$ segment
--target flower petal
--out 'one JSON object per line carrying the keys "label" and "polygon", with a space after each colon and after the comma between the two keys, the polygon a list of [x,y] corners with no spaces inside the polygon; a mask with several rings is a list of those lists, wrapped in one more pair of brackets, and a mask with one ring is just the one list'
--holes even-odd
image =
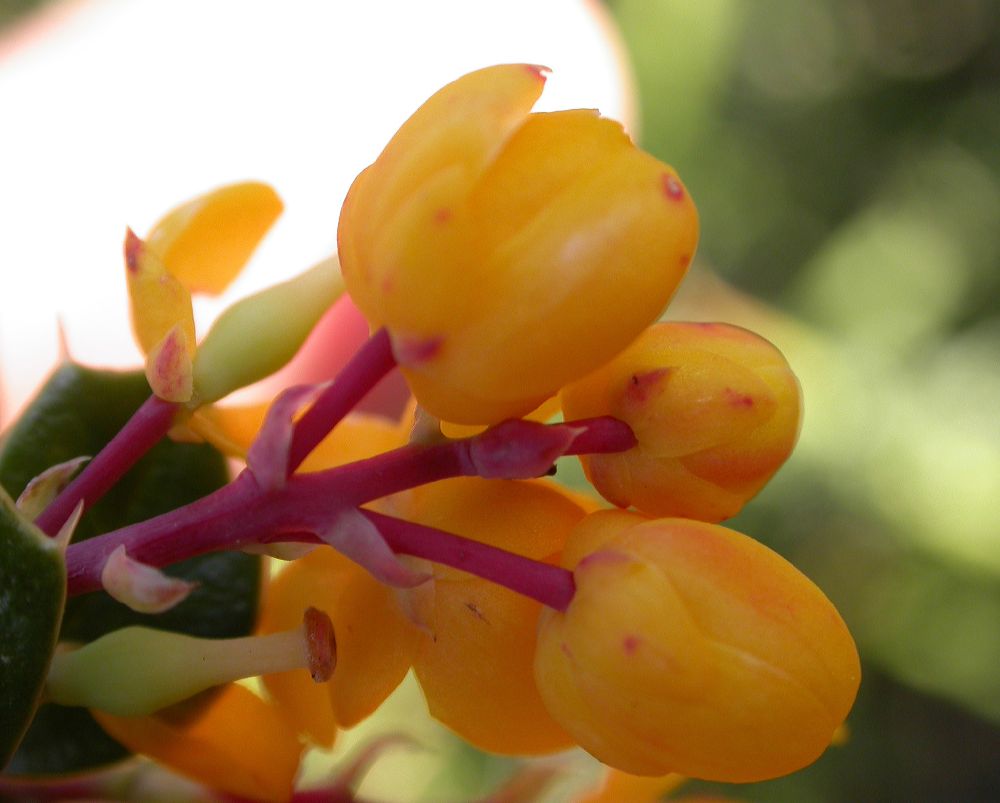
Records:
{"label": "flower petal", "polygon": [[298,728],[317,744],[332,744],[336,725],[350,727],[370,715],[399,684],[408,672],[422,632],[409,621],[396,600],[395,594],[350,560],[332,549],[321,548],[286,567],[270,584],[261,619],[261,631],[272,632],[295,626],[309,605],[330,615],[337,642],[337,664],[328,684],[315,684],[304,670],[264,676],[263,680],[268,693],[286,709]]}
{"label": "flower petal", "polygon": [[[342,589],[350,574],[362,570],[330,548],[322,547],[287,566],[269,583],[258,630],[265,634],[289,629],[302,621],[305,609],[314,607],[331,615],[335,610]],[[314,743],[326,747],[332,746],[336,735],[336,726],[325,685],[315,683],[305,669],[263,676],[262,680],[269,697],[283,709],[297,730]],[[334,633],[338,641],[338,663],[343,660],[343,646],[334,620]]]}
{"label": "flower petal", "polygon": [[414,570],[393,552],[376,526],[357,509],[349,508],[330,519],[325,519],[322,527],[316,533],[323,541],[363,567],[381,583],[400,588],[409,588],[422,584],[431,578],[426,573]]}
{"label": "flower petal", "polygon": [[193,394],[193,377],[191,353],[193,351],[183,327],[178,323],[148,353],[145,369],[146,378],[153,392],[160,398],[168,402],[183,403],[189,401]]}
{"label": "flower petal", "polygon": [[283,204],[273,189],[266,184],[255,182],[245,182],[222,187],[193,199],[171,211],[154,226],[147,239],[149,246],[158,255],[169,271],[189,292],[221,293],[236,276],[283,209]]}
{"label": "flower petal", "polygon": [[288,455],[292,440],[296,413],[314,400],[323,388],[313,385],[302,385],[288,388],[277,397],[268,410],[258,433],[249,447],[246,458],[248,467],[253,473],[260,487],[267,490],[276,490],[284,486],[288,472]]}
{"label": "flower petal", "polygon": [[133,331],[137,342],[143,353],[148,353],[161,342],[175,326],[179,326],[186,337],[185,346],[193,357],[196,340],[191,298],[188,290],[173,276],[168,272],[161,259],[139,238],[131,230],[127,230],[124,246],[127,285],[130,299],[130,308]]}
{"label": "flower petal", "polygon": [[632,803],[655,803],[663,799],[664,795],[675,790],[687,780],[685,776],[674,773],[658,776],[642,776],[632,775],[609,767],[601,787],[591,794],[579,799],[575,803],[618,803],[623,800]]}
{"label": "flower petal", "polygon": [[257,800],[286,801],[291,797],[303,747],[281,710],[271,705],[240,685],[229,684],[202,710],[190,720],[179,714],[181,707],[146,717],[118,717],[94,710],[93,715],[111,736],[135,752],[143,754],[213,789]]}
{"label": "flower petal", "polygon": [[[376,293],[390,265],[372,265],[367,254],[375,240],[372,235],[407,202],[416,203],[431,216],[465,193],[510,135],[521,124],[540,95],[544,84],[543,69],[532,65],[516,64],[491,67],[466,75],[435,93],[405,122],[372,167],[362,173],[352,186],[344,205],[338,235],[338,249],[353,299],[370,316],[372,295]],[[447,181],[434,180],[443,192],[422,200],[418,197],[432,176],[450,175]],[[375,271],[368,281],[351,283],[348,273],[352,270]],[[404,305],[408,290],[401,287],[395,297]]]}
{"label": "flower petal", "polygon": [[404,614],[393,591],[377,581],[365,571],[353,576],[345,589],[337,610],[332,615],[338,639],[338,664],[328,688],[336,720],[342,727],[351,727],[369,716],[403,680],[412,665],[422,633]]}
{"label": "flower petal", "polygon": [[141,563],[128,557],[125,545],[121,544],[109,555],[101,574],[101,580],[105,591],[116,600],[126,605],[133,610],[144,613],[161,613],[180,603],[197,587],[197,583],[189,582],[179,578],[170,577],[158,569]]}

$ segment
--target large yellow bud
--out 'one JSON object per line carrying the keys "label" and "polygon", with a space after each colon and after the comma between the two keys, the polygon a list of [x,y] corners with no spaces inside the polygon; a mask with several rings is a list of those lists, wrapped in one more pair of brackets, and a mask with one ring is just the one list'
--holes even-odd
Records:
{"label": "large yellow bud", "polygon": [[576,592],[565,613],[547,609],[542,615],[535,666],[538,688],[552,715],[591,753],[610,766],[638,775],[661,775],[671,772],[708,780],[750,782],[784,775],[810,764],[825,750],[853,704],[860,678],[859,660],[852,638],[834,607],[817,587],[789,563],[753,539],[717,525],[678,519],[647,520],[636,514],[612,511],[593,513],[573,530],[562,563],[575,571]]}
{"label": "large yellow bud", "polygon": [[673,169],[638,149],[617,123],[588,110],[530,114],[545,82],[541,67],[505,64],[471,73],[435,93],[402,127],[375,162],[356,179],[344,204],[337,235],[346,288],[373,327],[387,326],[405,376],[421,404],[438,417],[459,423],[488,424],[529,412],[564,385],[599,366],[623,348],[662,312],[688,267],[696,245],[698,228],[695,207]]}

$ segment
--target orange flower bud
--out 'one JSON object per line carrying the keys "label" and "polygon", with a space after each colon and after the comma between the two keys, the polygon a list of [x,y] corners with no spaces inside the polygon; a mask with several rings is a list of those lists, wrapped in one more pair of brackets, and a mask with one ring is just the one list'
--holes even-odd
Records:
{"label": "orange flower bud", "polygon": [[[338,726],[351,727],[373,712],[406,676],[421,635],[397,600],[398,592],[379,583],[364,569],[333,549],[321,547],[285,566],[269,584],[261,613],[260,632],[274,633],[295,625],[308,607],[316,607],[330,615],[337,641],[338,660],[330,681],[319,685],[303,670],[266,675],[263,679],[268,694],[281,705],[300,732],[319,745],[331,746]],[[403,427],[380,417],[354,413],[338,424],[303,464],[303,470],[318,470],[361,460],[404,444],[407,437]],[[266,410],[262,407],[203,410],[196,414],[199,433],[225,453],[243,458],[261,425]],[[383,507],[392,504],[391,497],[372,506]]]}
{"label": "orange flower bud", "polygon": [[647,329],[630,347],[604,366],[561,392],[566,418],[612,415],[631,425],[639,444],[627,452],[581,456],[588,478],[606,499],[622,507],[632,505],[651,515],[688,517],[713,522],[732,517],[761,489],[790,455],[798,434],[801,402],[798,382],[781,353],[766,340],[744,329],[724,324],[661,323]]}
{"label": "orange flower bud", "polygon": [[[573,740],[550,716],[535,686],[532,663],[537,623],[541,604],[497,584],[446,566],[438,566],[428,609],[421,612],[429,629],[413,664],[433,716],[480,749],[507,754],[540,754],[568,748]],[[406,517],[424,524],[439,527],[540,561],[559,552],[571,528],[585,516],[582,507],[555,485],[538,481],[488,481],[476,478],[461,478],[436,483],[413,490],[407,499]]]}
{"label": "orange flower bud", "polygon": [[457,423],[488,424],[529,412],[564,385],[610,359],[661,313],[687,269],[696,245],[698,226],[695,208],[673,169],[637,149],[619,125],[588,109],[529,115],[545,81],[541,68],[526,65],[503,65],[474,72],[438,91],[402,127],[377,160],[357,178],[344,204],[338,232],[340,257],[347,290],[373,326],[386,326],[392,335],[395,354],[419,402],[437,417]]}
{"label": "orange flower bud", "polygon": [[854,642],[834,607],[816,586],[789,563],[753,539],[717,525],[679,519],[645,520],[635,514],[612,511],[591,514],[571,533],[563,563],[574,571],[577,592],[565,613],[548,610],[542,613],[535,666],[538,689],[553,715],[584,747],[601,761],[629,773],[652,776],[673,772],[709,780],[748,782],[785,775],[814,761],[827,747],[852,706],[861,674]]}

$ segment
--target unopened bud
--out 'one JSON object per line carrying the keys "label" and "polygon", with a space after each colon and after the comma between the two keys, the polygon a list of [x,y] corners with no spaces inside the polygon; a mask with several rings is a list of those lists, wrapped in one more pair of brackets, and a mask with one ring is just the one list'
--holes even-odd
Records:
{"label": "unopened bud", "polygon": [[188,698],[211,687],[247,677],[302,668],[310,669],[322,677],[336,660],[332,625],[318,621],[326,615],[315,611],[306,617],[306,623],[293,629],[264,636],[252,636],[230,639],[204,639],[178,633],[133,626],[114,631],[84,646],[58,653],[51,664],[46,686],[48,700],[63,705],[96,708],[118,716],[143,716]]}
{"label": "unopened bud", "polygon": [[203,403],[217,400],[240,388],[266,377],[286,364],[297,351],[318,320],[344,290],[337,263],[334,257],[321,262],[294,278],[239,301],[222,313],[198,349],[194,364],[194,386],[199,399]]}

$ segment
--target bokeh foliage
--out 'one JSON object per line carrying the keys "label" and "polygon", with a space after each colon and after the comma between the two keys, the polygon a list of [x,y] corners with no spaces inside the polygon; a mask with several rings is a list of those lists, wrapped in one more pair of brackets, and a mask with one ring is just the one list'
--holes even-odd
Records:
{"label": "bokeh foliage", "polygon": [[674,0],[611,1],[636,69],[643,112],[640,137],[645,147],[677,167],[698,203],[703,225],[698,264],[670,317],[722,317],[755,328],[781,345],[803,381],[807,413],[798,452],[776,480],[733,524],[784,552],[836,600],[855,634],[867,669],[849,740],[801,776],[725,793],[758,801],[925,800],[993,800],[1000,794],[1000,522],[1000,100],[1000,5],[984,0],[938,3],[931,0],[794,0],[678,2]]}

